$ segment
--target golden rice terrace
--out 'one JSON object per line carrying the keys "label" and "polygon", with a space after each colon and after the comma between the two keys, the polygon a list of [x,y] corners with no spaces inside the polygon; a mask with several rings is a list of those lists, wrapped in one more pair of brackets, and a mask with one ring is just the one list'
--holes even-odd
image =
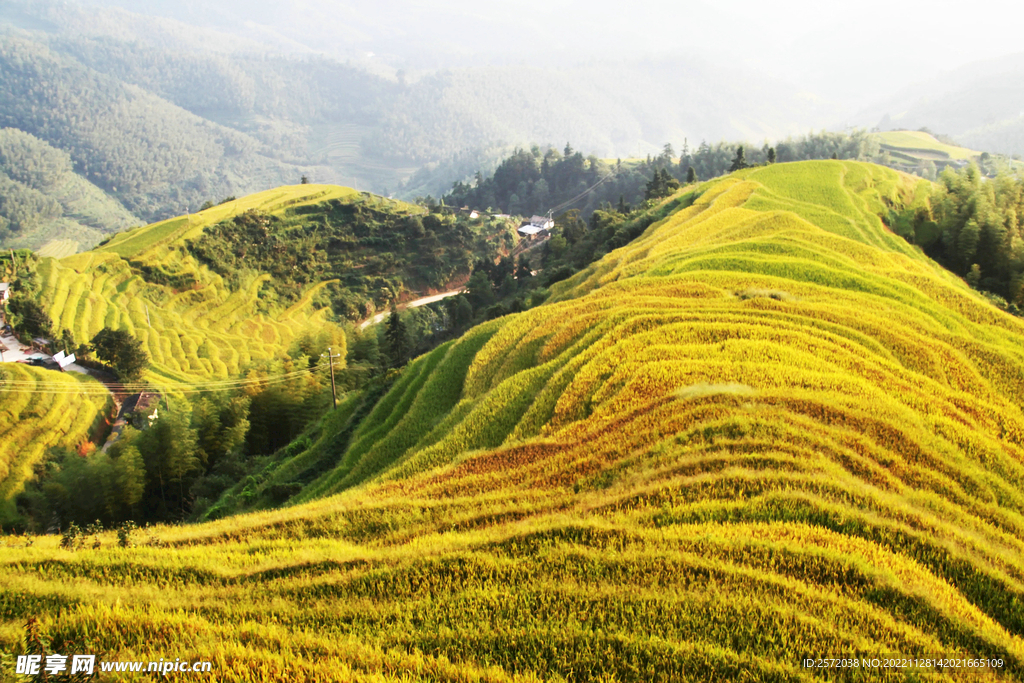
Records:
{"label": "golden rice terrace", "polygon": [[668,218],[558,288],[545,306],[489,322],[412,363],[362,424],[351,424],[349,402],[327,417],[311,439],[257,484],[285,481],[307,461],[332,451],[337,465],[308,485],[291,507],[141,534],[139,548],[120,548],[109,532],[98,549],[60,550],[57,538],[11,539],[0,551],[0,642],[6,651],[23,652],[26,619],[36,616],[53,652],[98,654],[105,659],[208,658],[218,680],[611,681],[762,680],[910,680],[902,669],[805,669],[804,657],[949,657],[1002,661],[1001,668],[947,668],[949,680],[1022,680],[1024,669],[1024,324],[992,307],[885,227],[878,216],[927,203],[930,184],[875,166],[849,162],[805,162],[749,170],[697,187]]}

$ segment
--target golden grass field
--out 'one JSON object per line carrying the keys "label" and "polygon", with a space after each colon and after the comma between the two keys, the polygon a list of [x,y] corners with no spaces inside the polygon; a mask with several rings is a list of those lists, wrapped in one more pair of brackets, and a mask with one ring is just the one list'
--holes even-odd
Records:
{"label": "golden grass field", "polygon": [[875,133],[874,136],[883,146],[896,150],[902,151],[913,156],[920,156],[924,158],[932,158],[936,154],[942,157],[957,160],[968,160],[980,156],[981,152],[942,143],[930,134],[922,131],[904,131],[890,131]]}
{"label": "golden grass field", "polygon": [[[310,484],[295,505],[192,526],[156,527],[139,535],[140,547],[120,548],[111,532],[100,535],[100,549],[62,550],[56,537],[8,538],[0,551],[0,650],[23,652],[26,620],[35,616],[52,652],[97,654],[106,659],[188,658],[213,661],[214,680],[249,681],[818,681],[936,680],[930,674],[856,667],[821,672],[801,667],[803,657],[941,657],[1001,660],[1000,669],[949,668],[942,680],[1022,680],[1024,668],[1024,323],[999,311],[886,228],[878,216],[928,201],[929,183],[872,164],[820,160],[750,169],[699,186],[695,200],[553,290],[549,304],[488,322],[413,362],[348,440],[335,468]],[[352,413],[344,403],[324,419],[310,448],[330,449]]]}
{"label": "golden grass field", "polygon": [[[163,390],[175,392],[210,385],[229,387],[251,362],[284,357],[298,337],[336,327],[326,322],[326,310],[315,310],[311,302],[321,284],[310,288],[296,304],[272,314],[260,311],[259,288],[267,275],[252,274],[247,286],[236,291],[185,251],[182,240],[199,236],[204,228],[253,208],[272,214],[333,199],[365,201],[357,191],[334,186],[297,185],[255,194],[197,213],[121,233],[94,251],[41,260],[38,270],[49,315],[58,329],[70,329],[79,343],[90,341],[103,327],[124,328],[142,341],[152,364],[143,379]],[[17,494],[48,448],[56,445],[73,446],[89,439],[95,409],[90,402],[78,403],[72,394],[62,396],[67,377],[53,372],[33,370],[31,375],[40,386],[26,384],[0,394],[0,505],[10,509]],[[139,267],[148,267],[192,283],[180,288],[148,282],[139,272]],[[106,388],[91,380],[85,386],[91,402],[108,403]],[[17,410],[31,404],[31,415],[49,415],[46,420],[25,419]],[[51,257],[68,250],[59,245],[51,245]],[[12,375],[10,382],[20,382],[20,375]]]}
{"label": "golden grass field", "polygon": [[[0,368],[0,419],[0,518],[13,514],[13,498],[21,489],[23,482],[32,477],[32,466],[42,459],[47,449],[52,447],[77,448],[99,433],[112,408],[112,402],[101,384],[89,377],[75,373],[58,373],[14,363],[4,363]],[[17,385],[17,392],[5,389]]]}

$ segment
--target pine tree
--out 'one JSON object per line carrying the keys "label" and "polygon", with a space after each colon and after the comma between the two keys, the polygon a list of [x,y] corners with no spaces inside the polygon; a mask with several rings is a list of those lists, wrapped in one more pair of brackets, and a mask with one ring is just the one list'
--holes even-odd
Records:
{"label": "pine tree", "polygon": [[406,362],[409,354],[407,331],[394,303],[392,302],[385,332],[385,339],[388,356],[392,367],[402,367]]}
{"label": "pine tree", "polygon": [[686,180],[687,184],[691,184],[696,183],[698,179],[695,169],[690,165],[687,170]]}
{"label": "pine tree", "polygon": [[767,160],[768,164],[772,164],[776,163],[777,156],[776,155],[776,151],[774,147],[769,147],[767,154]]}
{"label": "pine tree", "polygon": [[739,146],[737,150],[736,156],[729,170],[733,172],[747,168],[747,163],[745,159],[744,146]]}

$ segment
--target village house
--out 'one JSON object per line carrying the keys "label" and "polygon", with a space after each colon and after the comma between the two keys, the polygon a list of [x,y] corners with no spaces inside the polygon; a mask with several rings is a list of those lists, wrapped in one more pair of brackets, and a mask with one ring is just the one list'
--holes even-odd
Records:
{"label": "village house", "polygon": [[526,223],[519,227],[518,232],[527,237],[532,237],[538,235],[542,237],[546,236],[550,230],[554,227],[554,221],[549,217],[535,215]]}

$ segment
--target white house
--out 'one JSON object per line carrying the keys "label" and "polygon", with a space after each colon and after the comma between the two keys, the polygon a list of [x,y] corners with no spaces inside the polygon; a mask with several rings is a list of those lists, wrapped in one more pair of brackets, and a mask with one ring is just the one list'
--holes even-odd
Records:
{"label": "white house", "polygon": [[554,222],[550,217],[544,216],[538,216],[534,215],[530,220],[529,225],[540,229],[541,230],[549,230],[554,227]]}
{"label": "white house", "polygon": [[0,303],[5,303],[10,297],[11,291],[11,287],[10,283],[4,282],[0,282]]}
{"label": "white house", "polygon": [[527,236],[532,236],[549,230],[554,227],[554,223],[552,219],[548,217],[534,215],[529,222],[517,228],[519,233]]}

